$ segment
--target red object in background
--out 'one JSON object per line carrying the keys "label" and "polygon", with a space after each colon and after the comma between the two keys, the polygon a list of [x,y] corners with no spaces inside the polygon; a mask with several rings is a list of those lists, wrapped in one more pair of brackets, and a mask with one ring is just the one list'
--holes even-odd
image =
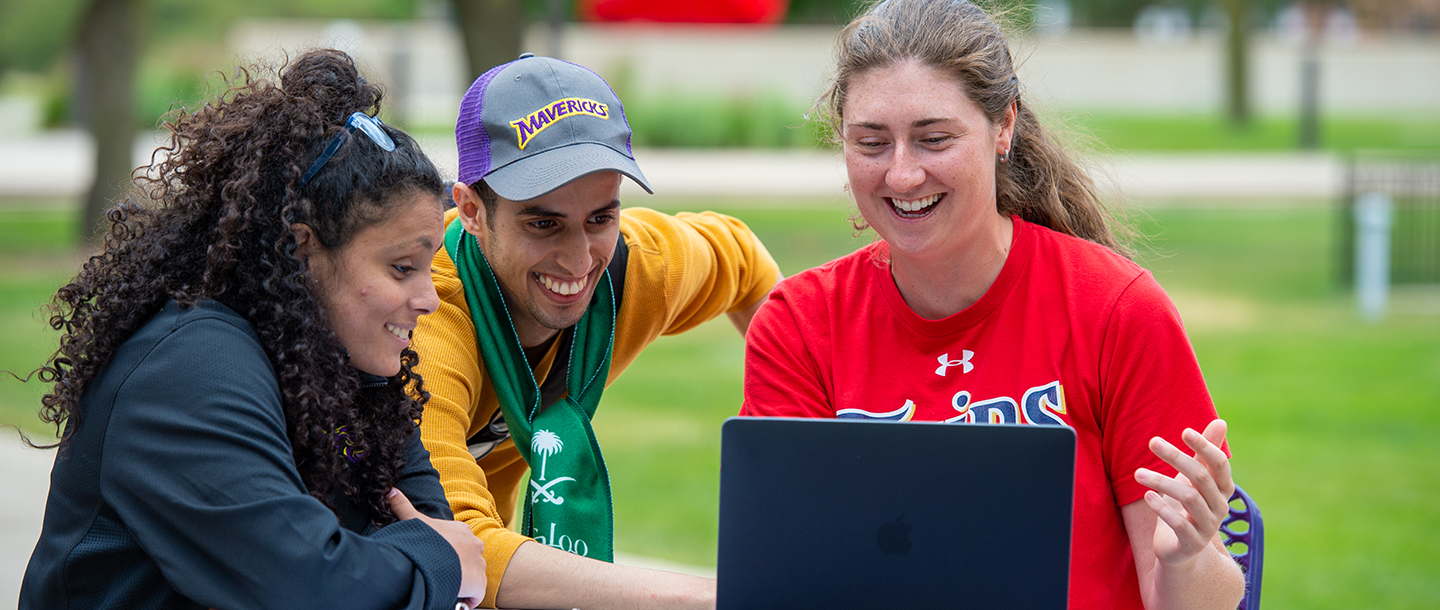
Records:
{"label": "red object in background", "polygon": [[580,18],[585,21],[614,22],[707,23],[773,24],[782,21],[788,7],[788,0],[579,0],[577,8]]}

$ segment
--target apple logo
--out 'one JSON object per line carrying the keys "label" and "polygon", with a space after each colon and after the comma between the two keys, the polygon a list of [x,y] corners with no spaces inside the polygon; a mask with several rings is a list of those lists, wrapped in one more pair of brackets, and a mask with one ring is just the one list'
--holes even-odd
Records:
{"label": "apple logo", "polygon": [[905,517],[902,513],[893,523],[889,522],[880,525],[876,533],[876,541],[884,554],[907,554],[911,548],[909,537],[910,525],[903,522]]}

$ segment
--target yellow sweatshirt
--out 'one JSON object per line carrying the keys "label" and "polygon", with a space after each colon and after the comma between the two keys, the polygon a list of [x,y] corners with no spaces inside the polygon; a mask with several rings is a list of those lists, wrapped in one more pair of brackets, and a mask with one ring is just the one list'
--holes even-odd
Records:
{"label": "yellow sweatshirt", "polygon": [[[527,479],[528,468],[508,435],[497,443],[469,447],[466,441],[496,421],[500,408],[478,353],[475,329],[454,263],[442,247],[433,258],[433,279],[441,302],[437,312],[420,318],[412,344],[421,357],[418,368],[431,395],[421,422],[422,437],[457,520],[465,522],[484,543],[488,582],[484,606],[494,607],[497,590],[515,549],[528,538],[506,528],[514,519],[517,494]],[[745,310],[765,297],[778,278],[779,268],[755,235],[739,220],[711,212],[668,215],[644,208],[628,208],[621,211],[620,231],[629,248],[623,299],[618,315],[607,388],[656,337],[683,332],[724,313]],[[542,383],[556,352],[557,341],[535,367],[536,383]],[[458,216],[453,209],[445,215],[447,225]]]}

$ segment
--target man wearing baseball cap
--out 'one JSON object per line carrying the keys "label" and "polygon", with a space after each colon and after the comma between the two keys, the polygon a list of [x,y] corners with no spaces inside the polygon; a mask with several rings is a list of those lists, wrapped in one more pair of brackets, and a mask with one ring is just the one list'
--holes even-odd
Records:
{"label": "man wearing baseball cap", "polygon": [[742,332],[781,274],[772,257],[742,222],[714,213],[667,215],[643,208],[620,209],[618,194],[623,177],[652,190],[632,155],[629,129],[620,101],[602,78],[580,65],[526,54],[479,77],[463,98],[456,130],[460,164],[444,247],[435,255],[433,275],[442,304],[434,314],[423,317],[413,337],[429,399],[420,430],[456,516],[484,541],[489,580],[485,606],[537,608],[607,608],[714,607],[713,580],[612,564],[613,522],[608,474],[590,422],[604,389],[659,335],[683,332],[725,312]]}

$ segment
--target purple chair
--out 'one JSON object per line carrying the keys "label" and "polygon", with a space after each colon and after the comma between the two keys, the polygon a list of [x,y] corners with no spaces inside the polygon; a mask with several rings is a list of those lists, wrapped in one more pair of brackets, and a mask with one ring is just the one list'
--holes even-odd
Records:
{"label": "purple chair", "polygon": [[1220,530],[1224,537],[1224,544],[1234,560],[1240,565],[1244,573],[1246,582],[1246,593],[1238,606],[1238,610],[1259,610],[1260,602],[1263,565],[1264,538],[1263,521],[1258,507],[1251,497],[1237,485],[1230,501],[1229,515],[1222,524]]}

